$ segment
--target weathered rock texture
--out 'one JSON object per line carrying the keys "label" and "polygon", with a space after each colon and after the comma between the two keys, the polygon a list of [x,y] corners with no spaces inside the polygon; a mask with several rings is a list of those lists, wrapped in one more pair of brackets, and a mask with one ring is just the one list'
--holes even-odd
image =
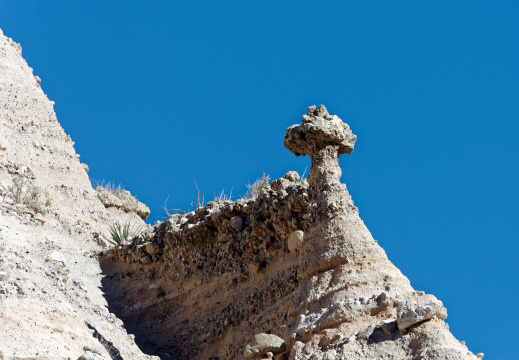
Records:
{"label": "weathered rock texture", "polygon": [[[452,336],[444,320],[448,314],[439,299],[415,290],[389,260],[362,222],[345,186],[340,183],[341,172],[337,156],[352,153],[356,138],[348,126],[322,106],[309,108],[301,124],[288,128],[284,145],[297,156],[308,155],[312,159],[311,173],[306,181],[293,172],[260,188],[251,200],[216,201],[187,214],[176,214],[128,243],[101,252],[102,235],[114,221],[129,221],[142,225],[150,210],[126,191],[112,193],[102,188],[93,191],[87,176],[88,166],[80,163],[72,142],[57,121],[52,104],[41,90],[41,79],[34,75],[21,56],[21,46],[0,34],[0,359],[146,359],[144,352],[158,355],[163,359],[238,359],[243,357],[290,359],[478,359],[466,347]],[[104,279],[96,256],[100,253]]]}
{"label": "weathered rock texture", "polygon": [[110,303],[144,350],[166,358],[193,359],[231,359],[266,355],[267,347],[261,347],[257,333],[274,334],[285,341],[286,351],[274,356],[279,359],[477,359],[465,346],[451,335],[445,322],[446,312],[442,304],[432,296],[413,289],[408,280],[389,260],[363,223],[344,184],[340,184],[341,170],[338,163],[339,154],[352,153],[356,139],[349,127],[336,116],[330,116],[323,105],[309,108],[302,125],[295,125],[287,129],[284,145],[297,156],[308,155],[313,160],[308,180],[301,180],[292,172],[264,187],[253,200],[211,202],[191,213],[175,215],[155,227],[152,235],[139,237],[135,243],[106,251],[100,262],[107,275],[103,282]]}
{"label": "weathered rock texture", "polygon": [[[74,150],[72,141],[57,121],[52,102],[47,99],[40,86],[40,79],[34,76],[21,54],[21,46],[0,32],[0,359],[54,359],[101,358],[145,359],[149,357],[142,353],[122,326],[122,322],[109,310],[101,288],[101,271],[95,255],[101,248],[93,239],[93,232],[104,233],[114,220],[139,222],[143,224],[141,216],[132,211],[105,208],[92,188],[84,167]],[[21,196],[16,196],[15,188],[19,189]],[[97,355],[83,348],[98,351]]]}

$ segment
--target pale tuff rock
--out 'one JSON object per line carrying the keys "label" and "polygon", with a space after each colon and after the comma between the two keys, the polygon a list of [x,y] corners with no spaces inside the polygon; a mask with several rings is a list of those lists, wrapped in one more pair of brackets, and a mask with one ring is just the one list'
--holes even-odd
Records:
{"label": "pale tuff rock", "polygon": [[[41,88],[39,79],[21,56],[21,46],[0,32],[0,279],[0,359],[76,359],[83,354],[88,358],[93,358],[82,349],[85,344],[100,348],[102,359],[110,359],[108,351],[100,341],[102,333],[111,339],[110,351],[125,359],[150,359],[129,338],[120,320],[108,313],[106,300],[100,288],[102,274],[96,255],[100,248],[92,239],[92,232],[106,233],[113,221],[129,219],[143,222],[135,213],[112,214],[98,199],[73,147],[73,142],[58,123],[53,106]],[[40,200],[45,209],[37,209],[35,205],[34,199]],[[46,215],[38,214],[40,210]]]}
{"label": "pale tuff rock", "polygon": [[[239,358],[244,354],[249,357],[264,358],[269,356],[267,348],[258,346],[255,336],[278,336],[285,341],[286,351],[273,356],[278,360],[392,359],[396,360],[443,359],[477,359],[449,331],[441,307],[431,318],[427,309],[438,303],[426,295],[413,309],[421,321],[400,331],[397,319],[404,320],[405,314],[397,315],[397,306],[425,294],[413,289],[408,280],[387,258],[362,221],[344,184],[339,183],[342,173],[337,159],[341,153],[352,153],[355,138],[348,126],[320,106],[310,108],[301,125],[288,127],[285,145],[297,155],[309,154],[312,162],[309,178],[301,181],[297,173],[291,172],[267,185],[257,198],[237,201],[215,201],[188,214],[176,214],[154,227],[153,233],[137,238],[134,244],[113,248],[103,252],[101,263],[106,275],[103,285],[111,306],[126,321],[125,325],[155,353],[167,353],[178,359]],[[160,296],[149,288],[150,282],[162,290]]]}
{"label": "pale tuff rock", "polygon": [[132,212],[138,215],[141,219],[146,220],[150,213],[149,208],[144,204],[137,200],[129,191],[125,190],[118,190],[111,192],[102,186],[98,186],[95,190],[99,199],[103,204],[107,208],[114,207],[122,210],[126,212]]}
{"label": "pale tuff rock", "polygon": [[397,310],[397,318],[398,328],[401,330],[409,327],[423,321],[428,320],[434,317],[444,320],[447,318],[447,311],[442,302],[437,300],[435,296],[429,294],[427,295],[419,296],[408,300],[399,304]]}
{"label": "pale tuff rock", "polygon": [[[387,357],[397,359],[405,358],[407,339],[401,335],[394,320],[397,316],[395,307],[415,293],[408,281],[394,266],[363,224],[345,186],[340,183],[341,170],[338,164],[338,156],[344,153],[351,153],[356,139],[348,126],[335,116],[330,116],[324,106],[311,107],[308,115],[303,115],[303,125],[288,127],[284,146],[297,155],[309,155],[312,162],[309,178],[309,200],[308,213],[304,227],[305,240],[299,253],[299,276],[302,281],[288,315],[295,320],[294,341],[287,350],[290,359],[323,358],[346,358],[351,359]],[[420,315],[420,322],[432,318],[445,319],[446,313],[435,298],[425,297],[414,308]],[[340,329],[338,338],[345,338],[341,352],[336,352],[332,341],[325,340],[334,329]],[[458,359],[474,357],[470,352],[465,351],[466,357],[460,356],[464,349],[441,350],[450,357]],[[349,351],[359,347],[363,349],[364,356],[354,356]],[[372,346],[383,342],[386,347]],[[320,347],[315,346],[315,342],[321,343]]]}
{"label": "pale tuff rock", "polygon": [[[84,165],[79,162],[71,140],[57,122],[53,107],[21,55],[20,45],[2,35],[0,30],[0,100],[0,184],[3,189],[11,183],[14,176],[24,176],[50,194],[53,204],[42,225],[20,207],[6,203],[5,189],[0,195],[0,312],[0,351],[3,357],[46,358],[57,352],[64,358],[109,358],[107,351],[97,354],[82,345],[89,343],[99,345],[102,332],[124,359],[152,359],[140,351],[178,359],[239,359],[247,350],[247,355],[288,360],[384,359],[405,360],[479,359],[483,354],[474,355],[450,333],[445,322],[446,312],[441,302],[412,288],[408,280],[387,258],[362,221],[344,184],[340,183],[339,155],[353,152],[356,138],[349,127],[323,106],[309,108],[301,123],[286,129],[285,146],[297,156],[308,155],[312,162],[309,178],[302,181],[297,173],[291,172],[265,186],[257,198],[237,201],[214,201],[188,214],[176,214],[135,239],[133,243],[114,247],[99,253],[99,245],[109,225],[121,218],[140,223],[149,215],[149,209],[126,191],[109,192],[104,189],[92,190]],[[121,320],[107,310],[107,306],[125,321],[123,329]],[[102,276],[95,257],[101,256]]]}
{"label": "pale tuff rock", "polygon": [[247,344],[244,354],[245,357],[255,359],[253,358],[260,359],[267,355],[269,352],[275,355],[285,352],[286,348],[285,342],[279,337],[275,335],[271,334],[260,333],[255,335],[253,342]]}

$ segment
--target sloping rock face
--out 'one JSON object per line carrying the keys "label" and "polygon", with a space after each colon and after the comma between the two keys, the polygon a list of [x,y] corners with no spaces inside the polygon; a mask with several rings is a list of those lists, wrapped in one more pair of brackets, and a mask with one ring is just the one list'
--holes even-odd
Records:
{"label": "sloping rock face", "polygon": [[122,326],[122,321],[109,311],[101,289],[101,270],[95,254],[102,248],[93,240],[92,232],[105,232],[114,220],[139,222],[143,224],[142,218],[133,212],[105,208],[93,190],[83,165],[79,161],[71,140],[57,121],[52,102],[47,99],[40,86],[41,79],[35,77],[21,54],[21,46],[0,32],[0,359],[76,359],[82,355],[108,359],[144,359],[149,358],[142,353]]}
{"label": "sloping rock face", "polygon": [[[105,252],[100,262],[107,275],[103,282],[110,304],[125,323],[143,349],[166,358],[191,359],[232,359],[261,356],[284,359],[478,359],[464,345],[453,337],[444,321],[447,312],[436,298],[413,289],[408,280],[387,258],[362,221],[344,184],[340,183],[341,172],[337,156],[353,151],[356,138],[347,124],[321,106],[308,108],[301,124],[286,129],[285,146],[297,156],[308,155],[313,160],[308,180],[301,180],[292,172],[264,187],[255,199],[211,203],[191,213],[175,215],[155,227],[153,236],[138,238],[133,245],[122,246]],[[267,346],[258,346],[258,334],[273,334],[284,340],[284,353],[272,353]]]}

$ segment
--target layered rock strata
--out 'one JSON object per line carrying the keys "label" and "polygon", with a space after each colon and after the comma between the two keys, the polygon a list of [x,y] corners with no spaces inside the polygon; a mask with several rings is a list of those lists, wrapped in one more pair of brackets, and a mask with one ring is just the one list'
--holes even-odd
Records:
{"label": "layered rock strata", "polygon": [[41,88],[41,79],[36,76],[23,58],[21,46],[0,32],[0,359],[76,359],[82,355],[102,359],[144,359],[151,358],[141,352],[116,316],[108,311],[107,303],[101,290],[101,271],[95,254],[102,248],[93,240],[93,233],[106,233],[110,224],[117,220],[145,224],[136,213],[103,206],[91,185],[86,170],[73,146],[73,142],[57,121],[53,106]]}
{"label": "layered rock strata", "polygon": [[[389,260],[363,223],[344,184],[340,183],[341,172],[337,156],[353,151],[356,138],[347,124],[321,106],[309,108],[301,124],[286,129],[285,146],[297,156],[308,155],[313,160],[308,180],[300,180],[298,175],[292,172],[264,187],[255,199],[211,203],[188,214],[177,214],[155,227],[153,234],[135,239],[133,244],[105,251],[101,264],[107,276],[104,281],[109,301],[115,312],[122,317],[130,331],[135,332],[141,347],[164,358],[203,359],[232,359],[244,357],[287,359],[477,359],[465,345],[454,338],[445,323],[446,311],[442,303],[432,296],[413,289],[408,280]],[[272,353],[267,345],[258,345],[258,334],[277,336],[284,341],[283,353]]]}

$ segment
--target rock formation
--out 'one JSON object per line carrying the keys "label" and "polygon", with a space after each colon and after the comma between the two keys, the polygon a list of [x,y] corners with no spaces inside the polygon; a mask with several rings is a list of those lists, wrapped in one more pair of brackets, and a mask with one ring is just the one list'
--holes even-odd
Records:
{"label": "rock formation", "polygon": [[150,210],[125,190],[113,192],[103,188],[93,189],[87,176],[88,166],[80,163],[71,140],[58,123],[52,105],[41,89],[41,81],[21,58],[21,47],[0,32],[0,340],[0,359],[145,359],[157,355],[164,359],[238,359],[243,358],[310,359],[478,359],[464,345],[453,337],[444,321],[448,313],[440,300],[413,289],[409,281],[390,261],[364,225],[344,184],[340,183],[339,155],[352,153],[356,139],[348,125],[321,105],[308,108],[301,124],[286,129],[285,146],[297,156],[308,155],[312,162],[309,179],[301,179],[295,171],[258,188],[251,198],[234,201],[214,201],[189,213],[175,214],[126,243],[108,247],[102,236],[115,221],[144,225]]}
{"label": "rock formation", "polygon": [[444,320],[448,316],[442,303],[433,296],[413,289],[408,280],[389,260],[363,223],[344,184],[340,184],[341,170],[338,163],[339,154],[352,153],[356,138],[347,125],[321,105],[309,107],[302,124],[287,128],[285,147],[297,156],[309,155],[312,163],[308,179],[302,180],[292,172],[264,187],[255,199],[211,202],[191,213],[175,215],[156,227],[152,236],[138,238],[134,244],[107,250],[100,261],[107,275],[104,282],[109,300],[131,331],[135,332],[147,351],[176,358],[201,359],[267,358],[292,359],[477,359],[465,346],[451,335]]}
{"label": "rock formation", "polygon": [[70,136],[66,135],[56,118],[52,101],[48,100],[42,90],[39,79],[21,56],[21,46],[0,32],[0,359],[76,359],[85,354],[86,358],[142,359],[151,358],[141,352],[115,315],[109,312],[106,301],[100,288],[102,274],[95,254],[102,248],[94,240],[93,234],[106,233],[109,225],[115,220],[145,223],[141,219],[146,209],[139,205],[140,215],[131,209],[105,208],[91,185],[84,166],[75,152]]}

